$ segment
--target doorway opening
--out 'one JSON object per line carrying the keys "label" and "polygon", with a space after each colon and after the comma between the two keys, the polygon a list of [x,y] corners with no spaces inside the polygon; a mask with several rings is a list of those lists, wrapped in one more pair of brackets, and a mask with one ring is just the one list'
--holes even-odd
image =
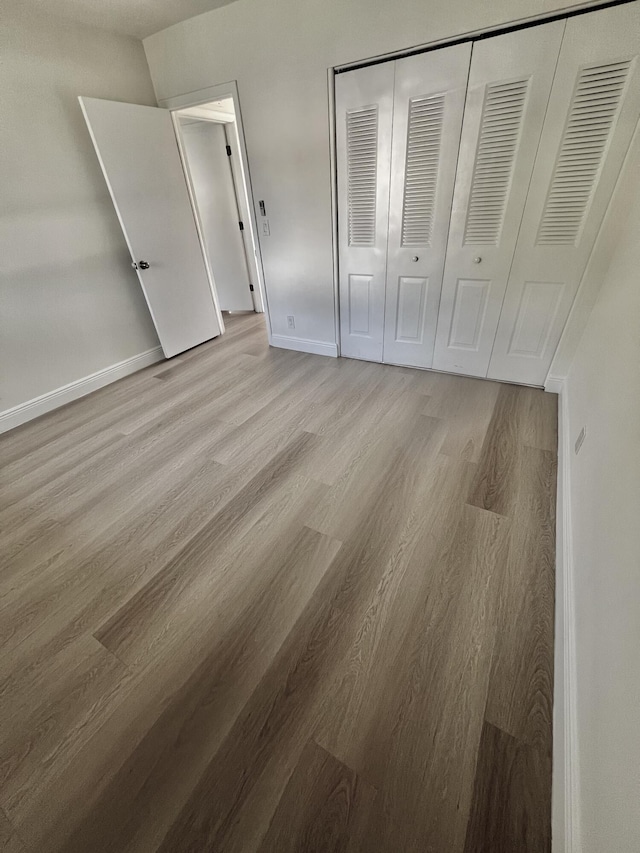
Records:
{"label": "doorway opening", "polygon": [[257,241],[252,219],[250,195],[234,99],[230,96],[172,111],[173,118],[198,230],[214,293],[215,300],[224,327],[224,315],[248,312],[264,313],[266,309],[261,277]]}

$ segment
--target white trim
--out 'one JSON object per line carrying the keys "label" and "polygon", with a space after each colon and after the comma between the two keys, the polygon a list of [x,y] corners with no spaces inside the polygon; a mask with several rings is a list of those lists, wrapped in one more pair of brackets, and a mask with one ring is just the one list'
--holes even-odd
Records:
{"label": "white trim", "polygon": [[240,220],[248,223],[249,227],[243,229],[241,233],[247,266],[248,280],[251,287],[251,293],[253,308],[256,313],[265,313],[260,284],[260,271],[258,267],[258,257],[254,240],[253,230],[251,226],[252,218],[249,198],[247,193],[245,175],[242,159],[237,126],[235,122],[224,126],[226,141],[231,147],[232,155],[229,159],[233,181],[234,189]]}
{"label": "white trim", "polygon": [[187,119],[193,119],[199,122],[206,121],[216,123],[231,123],[235,122],[235,115],[227,112],[213,110],[196,107],[191,107],[180,111],[183,118]]}
{"label": "white trim", "polygon": [[173,111],[219,100],[231,96],[231,93],[237,94],[237,82],[233,80],[174,96],[158,100],[159,106]]}
{"label": "white trim", "polygon": [[577,711],[575,627],[574,606],[575,601],[571,509],[571,465],[572,453],[567,379],[553,378],[558,384],[559,399],[557,512],[556,517],[556,646],[553,771],[553,853],[580,853],[580,801]]}
{"label": "white trim", "polygon": [[291,350],[315,354],[337,358],[338,354],[337,344],[306,339],[277,335],[271,335],[270,344],[275,347]]}
{"label": "white trim", "polygon": [[150,365],[156,363],[164,358],[162,348],[158,346],[108,367],[11,408],[0,413],[0,433],[5,432],[107,385]]}
{"label": "white trim", "polygon": [[332,233],[333,288],[334,308],[334,324],[338,355],[340,355],[341,342],[340,329],[339,273],[339,263],[338,252],[339,248],[338,215],[337,172],[336,112],[335,105],[335,70],[329,67],[327,74],[329,118],[329,137],[330,173]]}

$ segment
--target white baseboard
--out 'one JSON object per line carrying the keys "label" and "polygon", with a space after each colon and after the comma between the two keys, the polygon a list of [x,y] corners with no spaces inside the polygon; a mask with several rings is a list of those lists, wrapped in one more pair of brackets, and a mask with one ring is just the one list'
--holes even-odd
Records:
{"label": "white baseboard", "polygon": [[556,561],[556,642],[554,696],[553,813],[553,853],[581,853],[580,829],[579,764],[578,749],[574,596],[574,576],[571,511],[571,459],[572,447],[570,429],[567,383],[565,379],[553,379],[558,384],[549,388],[547,382],[545,389],[559,394],[558,489],[556,524],[557,536]]}
{"label": "white baseboard", "polygon": [[323,342],[280,335],[272,335],[270,341],[271,345],[275,347],[315,354],[337,358],[338,352],[337,344]]}
{"label": "white baseboard", "polygon": [[75,381],[0,413],[0,433],[5,432],[109,384],[163,359],[163,350],[159,346],[105,368],[90,375]]}

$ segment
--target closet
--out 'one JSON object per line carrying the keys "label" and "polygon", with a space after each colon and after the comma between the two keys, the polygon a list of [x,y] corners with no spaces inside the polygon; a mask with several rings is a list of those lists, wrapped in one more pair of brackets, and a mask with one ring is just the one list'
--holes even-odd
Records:
{"label": "closet", "polygon": [[635,2],[341,73],[336,78],[336,113],[341,351],[346,356],[536,385],[543,385],[640,114],[640,25],[639,4]]}

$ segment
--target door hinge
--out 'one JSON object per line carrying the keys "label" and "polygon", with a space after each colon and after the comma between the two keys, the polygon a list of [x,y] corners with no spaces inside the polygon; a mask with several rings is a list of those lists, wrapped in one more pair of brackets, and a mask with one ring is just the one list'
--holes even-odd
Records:
{"label": "door hinge", "polygon": [[231,156],[232,154],[232,150],[230,145],[226,145],[226,152],[228,156]]}
{"label": "door hinge", "polygon": [[242,221],[239,222],[239,227],[240,231],[244,231],[244,225]]}
{"label": "door hinge", "polygon": [[250,291],[253,292],[254,292],[254,288],[253,284],[250,283],[249,286]]}

